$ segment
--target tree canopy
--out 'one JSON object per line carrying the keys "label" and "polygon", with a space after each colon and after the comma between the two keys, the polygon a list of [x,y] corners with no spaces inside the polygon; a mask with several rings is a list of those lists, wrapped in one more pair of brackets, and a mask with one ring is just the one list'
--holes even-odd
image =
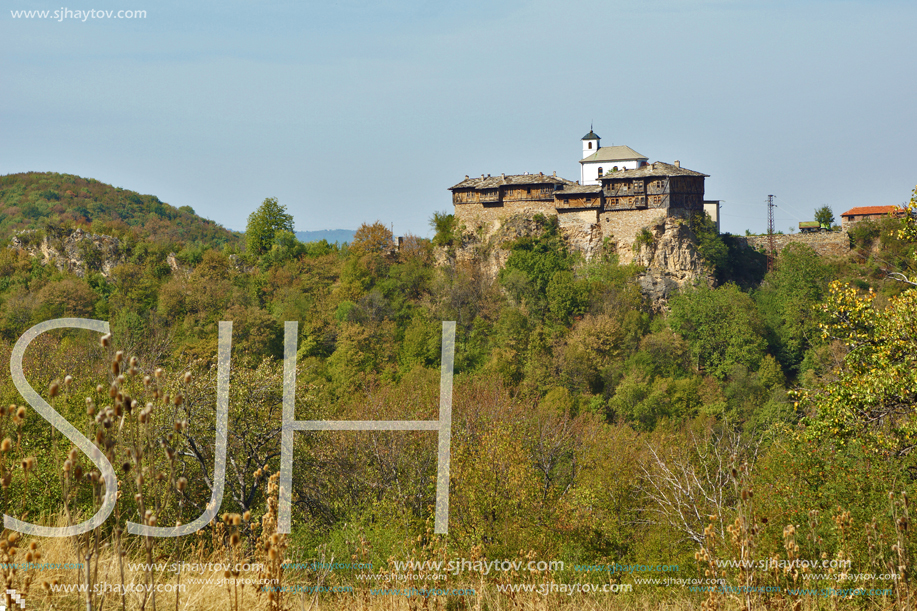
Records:
{"label": "tree canopy", "polygon": [[702,285],[677,296],[671,303],[669,326],[689,342],[697,368],[723,380],[735,365],[742,365],[756,371],[765,352],[766,343],[763,336],[763,325],[758,311],[752,299],[732,283],[714,289]]}
{"label": "tree canopy", "polygon": [[832,210],[830,206],[824,205],[815,212],[815,221],[819,223],[819,225],[825,228],[829,228],[835,223],[835,218]]}
{"label": "tree canopy", "polygon": [[282,231],[294,232],[293,216],[286,212],[286,207],[280,204],[276,198],[266,198],[260,207],[249,216],[246,232],[246,243],[248,252],[254,255],[261,255],[269,250],[277,234]]}

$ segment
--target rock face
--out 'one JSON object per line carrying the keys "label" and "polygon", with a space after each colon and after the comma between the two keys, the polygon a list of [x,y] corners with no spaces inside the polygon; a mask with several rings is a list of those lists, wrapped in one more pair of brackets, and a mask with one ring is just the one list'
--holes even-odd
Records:
{"label": "rock face", "polygon": [[[669,297],[681,288],[699,282],[712,285],[713,280],[703,263],[697,249],[697,239],[684,219],[671,217],[655,217],[645,228],[642,239],[636,240],[632,251],[618,253],[620,262],[635,264],[646,269],[637,277],[641,290],[655,309],[664,308]],[[531,215],[520,214],[477,226],[474,232],[464,232],[455,253],[455,261],[459,263],[474,263],[484,276],[494,280],[510,254],[505,245],[520,237],[537,234],[540,230],[539,225]],[[560,223],[560,234],[571,251],[582,253],[586,260],[598,255],[603,247],[601,229],[598,225],[586,222]],[[437,265],[448,265],[451,261],[442,249],[437,249]]]}
{"label": "rock face", "polygon": [[77,228],[68,235],[62,236],[40,236],[33,230],[22,232],[12,238],[11,247],[23,250],[33,257],[42,259],[42,265],[53,264],[59,271],[69,271],[82,278],[92,271],[98,271],[104,278],[109,278],[113,268],[124,261],[124,257],[119,239],[111,236],[89,233]]}
{"label": "rock face", "polygon": [[648,227],[648,239],[635,242],[636,251],[633,262],[647,269],[637,277],[642,291],[656,309],[662,308],[672,294],[683,287],[697,283],[712,285],[713,279],[706,268],[697,249],[697,238],[685,222],[681,219],[669,217],[658,221],[655,225]]}
{"label": "rock face", "polygon": [[584,211],[582,212],[569,212],[558,216],[560,233],[570,250],[581,253],[587,261],[600,252],[603,242],[603,233],[601,225],[596,220],[595,211]]}
{"label": "rock face", "polygon": [[[499,219],[485,225],[479,226],[475,232],[462,232],[460,245],[456,248],[455,259],[458,263],[475,263],[480,271],[488,278],[495,279],[509,257],[510,251],[503,246],[521,237],[535,235],[540,231],[538,222],[530,215],[518,214],[505,219]],[[440,263],[438,256],[436,261]]]}

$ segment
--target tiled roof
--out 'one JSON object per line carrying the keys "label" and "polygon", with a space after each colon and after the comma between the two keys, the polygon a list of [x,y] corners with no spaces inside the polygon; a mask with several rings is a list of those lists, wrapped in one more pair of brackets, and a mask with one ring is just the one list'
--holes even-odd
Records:
{"label": "tiled roof", "polygon": [[626,179],[643,177],[666,176],[699,176],[708,177],[708,175],[670,164],[657,161],[643,166],[634,170],[621,170],[614,172],[607,171],[598,179],[603,181],[613,179]]}
{"label": "tiled roof", "polygon": [[596,152],[580,161],[580,163],[595,162],[606,162],[636,160],[647,160],[648,158],[635,151],[630,147],[623,145],[617,146],[600,147]]}
{"label": "tiled roof", "polygon": [[895,213],[902,210],[901,208],[891,205],[886,206],[874,206],[856,207],[841,214],[841,217],[850,216],[877,215],[886,215],[890,213]]}
{"label": "tiled roof", "polygon": [[550,184],[575,185],[574,182],[555,176],[551,176],[541,173],[537,174],[509,175],[492,176],[469,178],[466,176],[465,180],[449,188],[451,190],[462,188],[489,189],[507,185],[533,185]]}
{"label": "tiled roof", "polygon": [[597,194],[601,193],[602,189],[601,185],[595,184],[597,185],[575,185],[569,186],[565,185],[562,189],[555,192],[556,195],[560,197],[574,195],[593,194]]}

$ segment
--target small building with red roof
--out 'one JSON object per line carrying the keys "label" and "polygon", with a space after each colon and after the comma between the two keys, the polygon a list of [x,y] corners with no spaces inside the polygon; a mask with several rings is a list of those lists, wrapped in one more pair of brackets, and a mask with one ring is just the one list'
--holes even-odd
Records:
{"label": "small building with red roof", "polygon": [[855,207],[841,214],[843,228],[847,229],[851,224],[866,220],[879,220],[890,215],[900,218],[904,216],[906,212],[904,209],[893,205],[885,206],[873,206]]}

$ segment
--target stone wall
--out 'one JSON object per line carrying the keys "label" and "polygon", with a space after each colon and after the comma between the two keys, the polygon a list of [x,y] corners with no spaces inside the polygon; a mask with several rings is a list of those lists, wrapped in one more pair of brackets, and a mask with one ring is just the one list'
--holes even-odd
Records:
{"label": "stone wall", "polygon": [[[789,243],[801,243],[810,247],[822,256],[844,256],[850,251],[848,234],[844,231],[826,232],[774,235],[776,248],[779,254]],[[768,236],[735,236],[739,241],[744,240],[749,247],[767,252],[768,247]]]}
{"label": "stone wall", "polygon": [[666,218],[666,209],[648,209],[644,210],[608,211],[600,213],[599,220],[602,239],[611,237],[614,241],[619,260],[623,264],[630,263],[633,259],[633,244],[641,230],[655,225],[659,220]]}
{"label": "stone wall", "polygon": [[546,201],[527,201],[521,202],[515,201],[507,202],[501,206],[485,206],[479,203],[459,204],[454,206],[456,220],[468,231],[475,232],[480,227],[491,225],[499,226],[507,218],[518,215],[533,216],[538,213],[547,216],[556,216],[557,213],[552,200]]}
{"label": "stone wall", "polygon": [[595,209],[575,211],[563,211],[558,214],[558,222],[561,233],[570,250],[582,252],[587,260],[591,259],[601,246],[603,239],[602,231],[598,221],[599,212]]}

